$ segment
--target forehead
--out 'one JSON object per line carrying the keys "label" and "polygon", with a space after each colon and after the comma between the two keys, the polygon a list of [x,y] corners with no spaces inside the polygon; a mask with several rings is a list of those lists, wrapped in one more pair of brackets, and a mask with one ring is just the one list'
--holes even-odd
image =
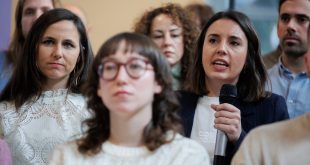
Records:
{"label": "forehead", "polygon": [[74,41],[78,41],[79,39],[79,34],[77,29],[75,25],[72,21],[67,20],[63,20],[50,25],[46,30],[44,34],[44,36],[54,37],[57,38],[61,38],[70,39]]}
{"label": "forehead", "polygon": [[118,44],[114,52],[110,52],[112,53],[107,56],[103,58],[110,58],[114,59],[125,60],[134,57],[139,57],[143,58],[144,57],[140,54],[138,52],[137,48],[134,48],[134,45],[128,43],[124,40],[121,40]]}
{"label": "forehead", "polygon": [[28,8],[44,8],[42,7],[50,8],[54,8],[53,5],[52,0],[25,0],[23,7],[23,11],[24,10]]}
{"label": "forehead", "polygon": [[286,0],[281,6],[280,10],[280,14],[286,13],[291,14],[301,14],[306,15],[310,17],[310,1],[308,0]]}
{"label": "forehead", "polygon": [[179,21],[174,21],[172,17],[166,14],[161,14],[159,15],[158,15],[153,19],[152,24],[152,29],[156,28],[167,27],[173,27],[177,28],[181,26],[180,25]]}
{"label": "forehead", "polygon": [[209,27],[207,31],[206,36],[214,34],[224,36],[232,36],[237,37],[242,39],[246,39],[246,35],[245,34],[241,28],[237,23],[232,20],[228,19],[220,19],[212,23]]}

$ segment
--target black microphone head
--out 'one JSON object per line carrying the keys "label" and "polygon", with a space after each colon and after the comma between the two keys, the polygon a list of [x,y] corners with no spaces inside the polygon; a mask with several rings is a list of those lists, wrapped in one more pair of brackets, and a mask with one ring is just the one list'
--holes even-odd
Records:
{"label": "black microphone head", "polygon": [[219,99],[220,103],[228,103],[233,104],[233,103],[237,96],[237,90],[236,86],[229,84],[225,84],[221,87]]}

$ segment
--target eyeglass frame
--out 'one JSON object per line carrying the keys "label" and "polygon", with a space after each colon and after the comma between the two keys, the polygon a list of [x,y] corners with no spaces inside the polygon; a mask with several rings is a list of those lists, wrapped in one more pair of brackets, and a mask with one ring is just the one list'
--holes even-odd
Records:
{"label": "eyeglass frame", "polygon": [[[149,60],[138,58],[132,58],[127,61],[128,62],[122,63],[124,62],[118,62],[114,60],[108,60],[104,61],[100,64],[97,67],[97,72],[98,76],[104,80],[108,81],[112,81],[116,79],[116,78],[119,73],[121,66],[124,66],[126,72],[129,77],[133,79],[138,79],[144,75],[147,70],[154,70],[154,68],[147,68],[148,64],[151,64]],[[131,63],[131,61],[135,61],[133,60],[139,60],[144,62],[145,64],[145,68],[144,66],[143,71],[139,76],[135,76],[131,75],[127,68],[127,65]],[[112,78],[107,79],[103,77],[104,70],[103,72],[104,67],[103,67],[106,62],[112,62],[117,65],[117,70],[115,74]],[[151,66],[153,67],[152,64]]]}

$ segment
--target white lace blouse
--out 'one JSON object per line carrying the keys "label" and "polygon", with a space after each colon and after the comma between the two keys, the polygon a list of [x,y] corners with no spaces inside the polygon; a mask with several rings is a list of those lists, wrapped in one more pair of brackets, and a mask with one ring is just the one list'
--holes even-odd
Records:
{"label": "white lace blouse", "polygon": [[49,155],[56,145],[75,139],[82,134],[82,121],[89,117],[89,113],[86,108],[86,101],[82,95],[70,93],[65,88],[53,91],[45,91],[38,100],[26,103],[17,111],[14,105],[10,102],[0,102],[0,123],[3,130],[4,136],[11,150],[14,164],[16,165],[41,164],[46,164],[48,159]]}

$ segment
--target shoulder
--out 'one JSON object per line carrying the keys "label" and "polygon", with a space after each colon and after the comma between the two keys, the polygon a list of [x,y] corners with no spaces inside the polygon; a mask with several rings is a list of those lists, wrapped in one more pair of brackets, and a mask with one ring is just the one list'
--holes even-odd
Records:
{"label": "shoulder", "polygon": [[206,153],[205,149],[197,142],[191,139],[185,137],[177,133],[174,139],[171,143],[171,148],[179,148],[177,149],[181,150],[185,149],[187,153]]}
{"label": "shoulder", "polygon": [[285,103],[285,100],[283,96],[273,93],[270,92],[269,94],[271,95],[267,97],[264,97],[262,100],[263,104],[265,102],[269,103],[270,102],[280,102]]}
{"label": "shoulder", "polygon": [[170,156],[176,158],[181,162],[184,164],[183,162],[187,162],[190,164],[208,164],[210,163],[210,159],[208,154],[206,151],[200,144],[193,140],[182,136],[183,135],[177,134],[176,135],[172,142],[164,145],[159,151],[159,152],[164,153],[169,153]]}
{"label": "shoulder", "polygon": [[87,106],[86,98],[83,95],[75,93],[69,93],[68,96],[68,101],[73,104],[76,108],[76,109],[80,110],[82,110],[80,109],[85,110]]}
{"label": "shoulder", "polygon": [[200,96],[194,93],[188,91],[184,91],[180,90],[181,91],[176,91],[176,94],[179,101],[182,106],[182,108],[185,107],[189,106],[196,105]]}
{"label": "shoulder", "polygon": [[59,145],[56,147],[55,148],[51,155],[50,159],[49,164],[64,164],[68,163],[70,164],[74,164],[74,162],[77,162],[79,158],[83,157],[83,155],[79,153],[78,148],[77,142],[76,141],[72,141],[61,145]]}
{"label": "shoulder", "polygon": [[5,135],[9,133],[15,125],[18,120],[19,116],[18,112],[17,112],[14,104],[10,102],[5,101],[0,103],[0,127],[2,127],[3,134]]}

